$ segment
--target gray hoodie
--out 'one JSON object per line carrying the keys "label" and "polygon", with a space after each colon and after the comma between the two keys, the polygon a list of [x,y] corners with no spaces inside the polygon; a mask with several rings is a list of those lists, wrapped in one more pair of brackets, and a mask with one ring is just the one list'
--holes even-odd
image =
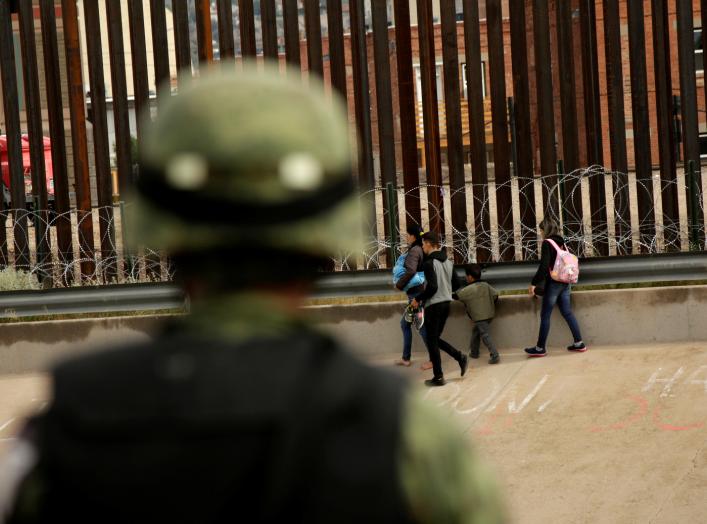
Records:
{"label": "gray hoodie", "polygon": [[439,250],[431,253],[424,258],[423,269],[425,274],[426,286],[423,292],[417,295],[416,299],[428,306],[444,302],[450,302],[452,299],[452,292],[458,288],[458,282],[454,275],[454,267],[452,262],[448,260],[445,250]]}

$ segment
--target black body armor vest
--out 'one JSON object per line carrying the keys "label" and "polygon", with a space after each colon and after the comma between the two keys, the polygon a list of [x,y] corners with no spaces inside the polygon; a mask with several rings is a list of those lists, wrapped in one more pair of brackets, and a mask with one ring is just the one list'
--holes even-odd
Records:
{"label": "black body armor vest", "polygon": [[232,522],[384,523],[411,522],[401,489],[398,465],[404,383],[400,377],[365,366],[324,336],[302,331],[287,338],[260,339],[239,343],[175,333],[152,342],[83,357],[59,366],[54,373],[55,394],[50,410],[35,421],[40,454],[39,471],[44,481],[40,521],[49,522],[134,523],[219,523]]}

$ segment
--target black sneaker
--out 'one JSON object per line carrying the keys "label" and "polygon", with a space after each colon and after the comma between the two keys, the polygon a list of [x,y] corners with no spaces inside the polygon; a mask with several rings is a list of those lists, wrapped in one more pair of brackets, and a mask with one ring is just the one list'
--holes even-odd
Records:
{"label": "black sneaker", "polygon": [[586,352],[588,348],[587,347],[584,343],[585,342],[581,342],[579,345],[573,344],[569,346],[567,346],[567,350],[569,351],[580,352]]}
{"label": "black sneaker", "polygon": [[430,379],[424,381],[425,385],[429,387],[434,387],[443,386],[447,383],[446,382],[443,376],[439,376],[441,377],[437,377]]}
{"label": "black sneaker", "polygon": [[462,355],[461,359],[459,363],[461,371],[461,376],[462,378],[465,374],[467,370],[468,366],[468,359],[466,355]]}
{"label": "black sneaker", "polygon": [[545,357],[547,353],[545,349],[538,349],[537,347],[533,346],[534,347],[525,348],[525,352],[527,353],[529,357]]}
{"label": "black sneaker", "polygon": [[480,356],[478,350],[477,352],[471,351],[469,355],[470,358],[474,359],[478,359]]}
{"label": "black sneaker", "polygon": [[493,354],[489,360],[488,363],[494,365],[492,364],[496,364],[500,362],[500,355],[498,354]]}

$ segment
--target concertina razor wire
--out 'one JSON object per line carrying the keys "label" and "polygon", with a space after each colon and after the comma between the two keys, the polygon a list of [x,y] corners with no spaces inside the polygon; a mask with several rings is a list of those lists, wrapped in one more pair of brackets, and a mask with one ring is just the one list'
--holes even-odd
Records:
{"label": "concertina razor wire", "polygon": [[[561,225],[568,245],[580,257],[599,256],[598,245],[605,243],[609,255],[685,251],[690,249],[705,250],[704,239],[698,246],[693,242],[688,217],[690,197],[682,172],[672,181],[661,180],[656,172],[649,182],[637,181],[635,175],[609,171],[599,165],[565,174],[521,179],[515,177],[497,186],[493,181],[479,186],[470,182],[454,193],[448,184],[436,186],[423,184],[410,191],[395,187],[398,214],[395,253],[405,252],[405,227],[412,218],[405,208],[406,198],[419,198],[423,229],[427,230],[432,222],[439,221],[444,246],[457,262],[474,262],[481,251],[487,253],[486,262],[537,259],[541,239],[537,225],[546,213],[552,213]],[[4,243],[0,242],[0,268],[12,267],[26,271],[56,287],[121,283],[168,281],[174,277],[174,269],[164,254],[148,248],[129,253],[124,246],[123,216],[129,220],[130,204],[121,204],[103,208],[98,207],[87,213],[76,209],[60,214],[50,210],[5,210]],[[375,213],[362,213],[362,226],[365,242],[361,252],[341,253],[332,258],[330,268],[336,271],[391,268],[388,257],[392,239],[386,233],[387,212],[386,189],[379,187],[359,195],[363,203],[374,202]],[[451,201],[454,194],[463,191],[466,195],[466,229],[460,230],[452,225]],[[664,217],[662,204],[664,193],[677,193],[677,220]],[[592,206],[590,188],[597,177],[602,177],[605,192],[602,206]],[[71,248],[59,252],[57,228],[62,223],[71,230]],[[510,188],[512,206],[507,209],[497,210],[496,194]],[[529,207],[532,194],[533,225],[524,224],[521,215],[523,207]],[[642,191],[649,205],[643,211],[643,220],[639,220],[638,196]],[[705,181],[696,198],[697,215],[704,217],[704,202],[700,197]],[[559,210],[543,205],[544,195],[557,199]],[[442,207],[435,208],[427,195],[437,191]],[[27,238],[27,250],[17,249],[16,239]],[[598,217],[606,217],[598,228],[594,223]]]}
{"label": "concertina razor wire", "polygon": [[[426,231],[435,220],[440,224],[443,245],[458,263],[477,261],[477,253],[486,252],[486,262],[537,260],[542,239],[537,225],[547,213],[551,214],[560,225],[568,245],[580,257],[602,256],[599,246],[604,244],[609,255],[647,254],[705,249],[704,241],[692,241],[692,230],[705,228],[697,222],[693,227],[688,220],[689,193],[685,176],[680,172],[674,181],[661,180],[659,173],[655,171],[650,181],[636,179],[635,173],[627,174],[608,170],[601,166],[593,166],[568,173],[528,178],[513,177],[502,184],[474,184],[468,181],[463,188],[453,191],[447,183],[438,186],[423,184],[409,191],[397,187],[395,191],[397,199],[397,242],[394,248],[395,253],[405,252],[406,225],[415,220],[405,209],[406,198],[419,198],[422,227]],[[375,202],[376,216],[364,213],[365,247],[361,253],[345,253],[333,260],[336,270],[378,269],[392,266],[386,258],[391,246],[391,237],[385,234],[388,213],[385,188],[378,187],[363,194],[361,199]],[[466,229],[460,230],[453,225],[451,203],[453,196],[460,192],[465,192],[466,210]],[[663,214],[663,196],[675,195],[677,217],[670,218]],[[604,191],[602,205],[592,206],[590,188],[598,182],[603,182]],[[512,205],[509,209],[497,210],[497,193],[510,189]],[[702,197],[705,180],[695,194],[696,216],[706,217]],[[523,222],[521,215],[522,207],[531,207],[534,214],[532,225]],[[434,207],[429,196],[434,191],[438,193],[442,206]],[[542,204],[546,195],[562,204],[555,207]],[[643,217],[639,215],[639,194],[644,200]],[[512,226],[503,228],[504,223]]]}

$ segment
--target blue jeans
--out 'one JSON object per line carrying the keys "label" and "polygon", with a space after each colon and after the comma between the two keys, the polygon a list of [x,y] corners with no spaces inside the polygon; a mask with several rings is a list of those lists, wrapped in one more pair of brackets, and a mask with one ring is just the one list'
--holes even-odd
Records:
{"label": "blue jeans", "polygon": [[[400,324],[403,335],[403,349],[402,360],[411,360],[412,338],[412,323],[406,322],[404,312],[400,322]],[[420,334],[427,347],[426,326],[424,323],[420,330]],[[413,297],[408,297],[410,303]]]}
{"label": "blue jeans", "polygon": [[582,340],[580,329],[577,321],[571,309],[570,302],[570,285],[558,282],[548,278],[544,292],[542,305],[540,329],[537,344],[537,348],[545,348],[550,326],[551,314],[555,304],[557,304],[563,317],[567,323],[574,338],[574,342],[578,342]]}

